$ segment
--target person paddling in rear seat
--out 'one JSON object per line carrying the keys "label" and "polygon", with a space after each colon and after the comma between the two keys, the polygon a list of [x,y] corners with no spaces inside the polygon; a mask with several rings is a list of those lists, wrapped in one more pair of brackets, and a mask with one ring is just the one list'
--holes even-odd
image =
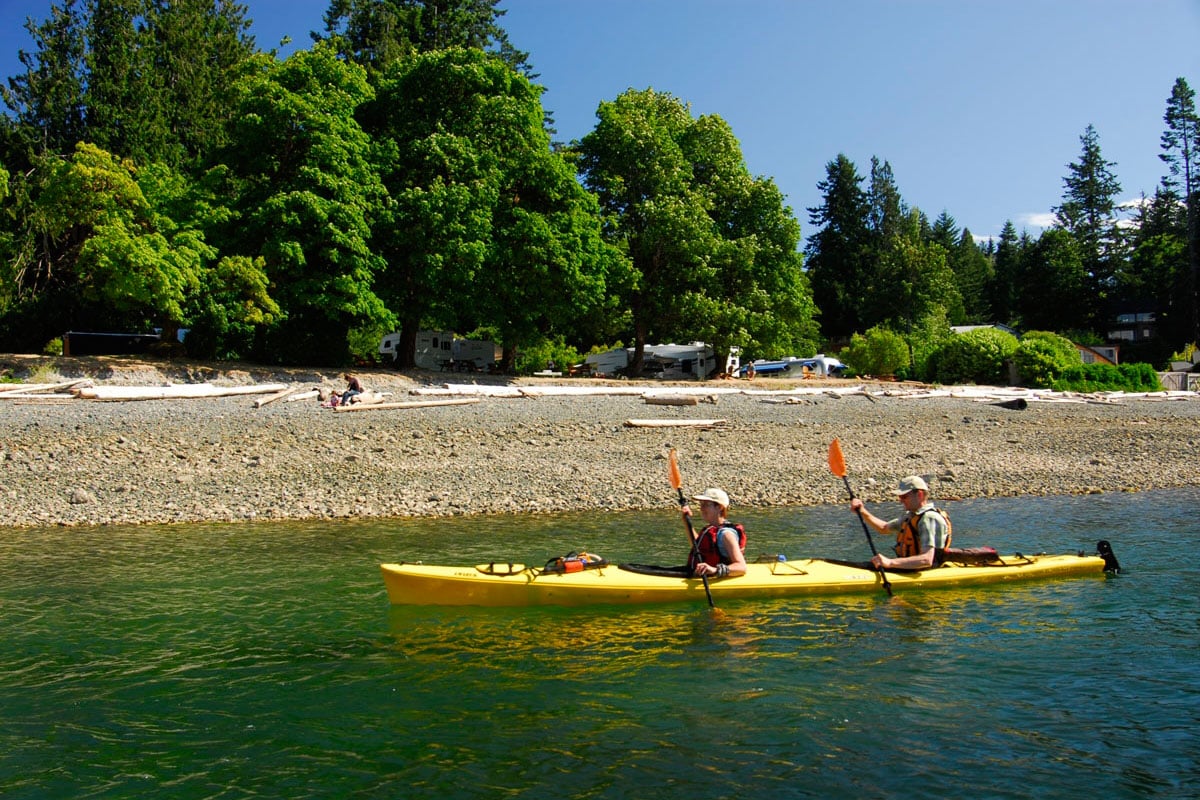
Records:
{"label": "person paddling in rear seat", "polygon": [[[689,557],[688,566],[694,576],[721,577],[743,575],[746,571],[744,552],[746,537],[744,529],[740,524],[728,522],[725,517],[730,502],[727,493],[717,488],[710,488],[690,499],[700,502],[701,515],[707,526],[698,534],[696,550],[701,558],[697,559],[695,550]],[[682,512],[690,527],[691,510],[688,505],[683,505]]]}
{"label": "person paddling in rear seat", "polygon": [[876,553],[871,562],[877,569],[924,569],[939,564],[939,556],[951,543],[951,524],[945,512],[935,507],[928,498],[929,486],[920,476],[909,476],[900,481],[897,489],[891,491],[900,501],[907,512],[901,517],[886,521],[870,513],[858,497],[851,500],[851,510],[861,514],[862,519],[879,533],[896,535],[897,539],[895,550],[897,557],[891,558]]}

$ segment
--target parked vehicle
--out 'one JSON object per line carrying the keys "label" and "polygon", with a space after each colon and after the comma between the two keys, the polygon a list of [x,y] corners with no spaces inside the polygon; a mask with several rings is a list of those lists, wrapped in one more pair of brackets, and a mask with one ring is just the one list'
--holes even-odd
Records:
{"label": "parked vehicle", "polygon": [[[459,338],[451,331],[422,330],[418,332],[414,348],[414,362],[417,367],[430,370],[463,371],[485,370],[501,357],[501,348],[495,342]],[[377,351],[387,360],[398,360],[401,333],[396,332],[384,335]]]}

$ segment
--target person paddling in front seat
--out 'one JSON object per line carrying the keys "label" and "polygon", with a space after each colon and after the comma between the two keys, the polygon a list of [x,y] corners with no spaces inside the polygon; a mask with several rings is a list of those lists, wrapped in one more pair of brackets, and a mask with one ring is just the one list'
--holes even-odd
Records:
{"label": "person paddling in front seat", "polygon": [[[728,522],[725,517],[730,502],[727,493],[717,488],[710,488],[690,499],[700,502],[700,511],[706,525],[697,538],[697,547],[689,557],[688,568],[695,577],[707,576],[718,577],[743,575],[746,571],[744,552],[746,537],[744,529],[740,524]],[[691,510],[687,504],[681,507],[683,515],[690,526]]]}
{"label": "person paddling in front seat", "polygon": [[861,518],[879,533],[897,535],[896,559],[876,554],[871,563],[878,569],[924,569],[938,564],[938,555],[951,545],[951,527],[948,516],[928,500],[929,488],[925,480],[918,476],[909,476],[900,481],[897,489],[891,491],[900,500],[907,512],[902,517],[886,521],[868,512],[860,499],[852,498],[851,510],[861,514]]}

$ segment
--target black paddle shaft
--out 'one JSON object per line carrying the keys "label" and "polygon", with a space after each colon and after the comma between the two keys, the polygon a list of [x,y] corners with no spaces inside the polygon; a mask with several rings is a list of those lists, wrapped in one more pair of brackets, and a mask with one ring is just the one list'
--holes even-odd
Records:
{"label": "black paddle shaft", "polygon": [[[877,551],[861,509],[860,507],[856,512],[861,524],[870,547],[873,556],[879,555]],[[875,568],[880,576],[884,587],[889,597],[893,597],[893,591],[890,583],[883,569],[881,568]],[[843,481],[852,501],[857,498],[854,492],[847,477],[842,475]]]}
{"label": "black paddle shaft", "polygon": [[[685,515],[685,522],[691,544],[691,549],[694,561],[698,564],[701,559],[698,547],[698,543],[690,517]],[[708,583],[707,575],[703,574],[701,576],[709,606],[715,608],[715,606]],[[687,503],[682,490],[682,486],[677,488],[680,507],[684,507]]]}

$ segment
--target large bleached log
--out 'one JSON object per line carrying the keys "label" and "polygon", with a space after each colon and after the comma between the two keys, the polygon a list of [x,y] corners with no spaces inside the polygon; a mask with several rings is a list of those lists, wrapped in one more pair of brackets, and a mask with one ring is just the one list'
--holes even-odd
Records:
{"label": "large bleached log", "polygon": [[80,389],[74,393],[81,399],[88,399],[114,401],[161,399],[182,399],[205,398],[281,392],[287,384],[261,384],[246,386],[217,386],[206,383],[197,384],[174,384],[166,386],[99,386]]}
{"label": "large bleached log", "polygon": [[294,392],[294,387],[288,387],[267,397],[260,398],[254,401],[254,406],[256,409],[277,401],[285,397]]}
{"label": "large bleached log", "polygon": [[17,383],[0,385],[0,399],[13,399],[7,395],[20,396],[42,393],[58,393],[62,390],[72,391],[77,388],[91,387],[94,383],[89,379],[77,379],[75,380],[57,383],[25,384]]}

